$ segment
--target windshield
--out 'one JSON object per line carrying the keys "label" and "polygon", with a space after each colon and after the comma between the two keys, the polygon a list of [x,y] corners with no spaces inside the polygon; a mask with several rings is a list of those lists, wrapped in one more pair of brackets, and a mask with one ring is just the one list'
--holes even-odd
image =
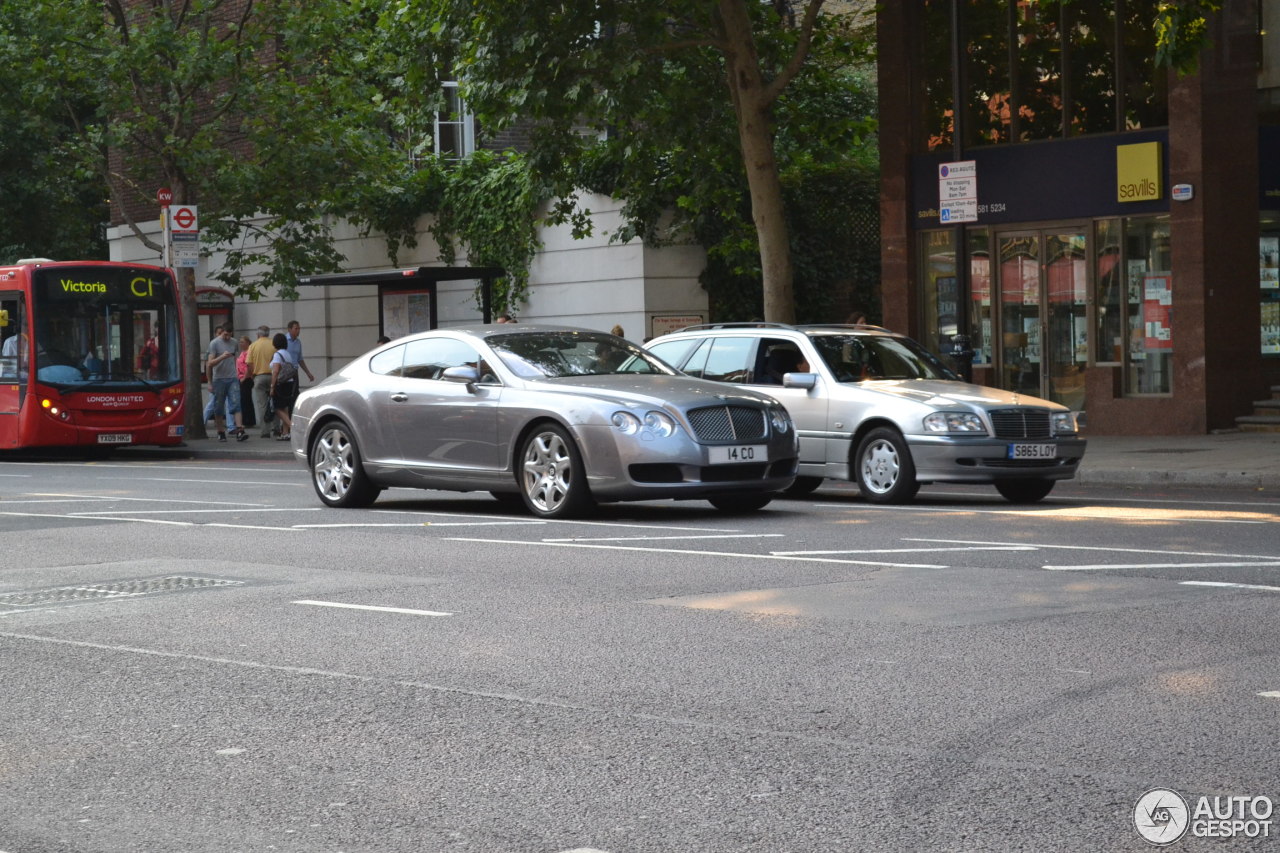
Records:
{"label": "windshield", "polygon": [[856,382],[870,380],[940,379],[955,380],[960,378],[947,368],[938,358],[907,338],[875,335],[839,334],[810,335],[815,347],[839,382]]}
{"label": "windshield", "polygon": [[62,388],[169,384],[181,381],[178,324],[172,281],[162,270],[102,266],[58,267],[38,269],[33,277],[37,380]]}
{"label": "windshield", "polygon": [[602,333],[566,331],[514,333],[490,336],[486,340],[509,370],[522,378],[533,379],[588,375],[651,374],[674,375],[674,371],[643,350],[618,337]]}

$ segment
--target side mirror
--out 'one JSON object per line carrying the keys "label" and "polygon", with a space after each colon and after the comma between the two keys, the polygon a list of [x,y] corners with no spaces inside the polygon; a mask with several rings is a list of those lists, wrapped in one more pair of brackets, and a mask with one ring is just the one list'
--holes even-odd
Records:
{"label": "side mirror", "polygon": [[787,373],[783,375],[783,387],[798,388],[806,390],[812,390],[816,385],[818,377],[816,373],[801,372]]}
{"label": "side mirror", "polygon": [[441,380],[459,383],[467,385],[469,390],[473,385],[479,381],[479,374],[477,368],[465,365],[446,368],[441,375]]}

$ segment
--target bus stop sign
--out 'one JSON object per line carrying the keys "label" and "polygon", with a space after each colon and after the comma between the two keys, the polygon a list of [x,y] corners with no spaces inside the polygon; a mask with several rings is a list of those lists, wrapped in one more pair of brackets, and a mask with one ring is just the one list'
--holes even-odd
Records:
{"label": "bus stop sign", "polygon": [[167,208],[173,200],[173,193],[171,189],[167,187],[163,187],[157,190],[157,201],[160,207]]}

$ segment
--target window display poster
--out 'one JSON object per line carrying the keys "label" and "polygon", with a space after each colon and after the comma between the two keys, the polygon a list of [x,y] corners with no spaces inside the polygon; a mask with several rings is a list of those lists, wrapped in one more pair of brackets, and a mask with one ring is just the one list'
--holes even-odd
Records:
{"label": "window display poster", "polygon": [[1171,331],[1172,298],[1171,287],[1171,276],[1166,274],[1144,276],[1143,322],[1145,327],[1144,344],[1146,350],[1172,350]]}
{"label": "window display poster", "polygon": [[1260,286],[1264,289],[1280,289],[1280,235],[1260,236],[1259,243],[1260,273]]}
{"label": "window display poster", "polygon": [[1272,355],[1280,354],[1280,301],[1268,301],[1262,303],[1261,308],[1262,323],[1261,330],[1261,354]]}

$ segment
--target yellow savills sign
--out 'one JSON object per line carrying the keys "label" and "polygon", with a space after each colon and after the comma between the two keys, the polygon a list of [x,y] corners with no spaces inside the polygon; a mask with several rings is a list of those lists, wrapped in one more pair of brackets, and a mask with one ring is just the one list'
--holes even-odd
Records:
{"label": "yellow savills sign", "polygon": [[1119,202],[1128,202],[1158,200],[1162,197],[1160,142],[1149,142],[1116,146],[1117,196]]}

